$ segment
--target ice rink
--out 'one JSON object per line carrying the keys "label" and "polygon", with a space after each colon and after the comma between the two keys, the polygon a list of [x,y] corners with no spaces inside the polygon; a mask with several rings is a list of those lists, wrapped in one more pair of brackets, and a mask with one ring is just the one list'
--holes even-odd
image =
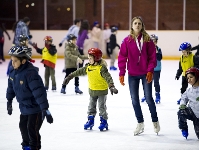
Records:
{"label": "ice rink", "polygon": [[[110,71],[115,83],[116,88],[120,91],[117,95],[113,95],[109,94],[107,100],[107,106],[109,130],[107,131],[100,132],[98,128],[100,121],[98,113],[95,118],[95,124],[92,130],[84,130],[84,125],[87,120],[87,111],[89,100],[87,76],[80,77],[80,88],[84,93],[81,95],[76,95],[74,91],[74,80],[72,80],[67,87],[65,96],[59,92],[65,75],[62,71],[64,64],[64,59],[59,59],[56,66],[56,72],[57,92],[53,92],[50,90],[47,93],[50,107],[48,107],[54,119],[54,124],[48,124],[45,119],[40,131],[41,135],[42,150],[199,150],[199,141],[195,134],[192,122],[188,120],[189,134],[187,141],[182,135],[178,127],[177,113],[179,105],[175,103],[180,97],[181,79],[175,81],[175,76],[178,66],[178,61],[162,61],[162,69],[160,82],[161,86],[161,103],[156,105],[161,129],[158,136],[154,132],[149,110],[146,103],[141,103],[141,105],[145,121],[145,132],[137,136],[134,136],[134,130],[137,126],[137,122],[131,102],[130,93],[128,88],[127,75],[125,77],[125,86],[120,85],[118,75],[120,71]],[[9,116],[6,109],[7,102],[6,98],[7,78],[6,73],[8,60],[0,65],[0,145],[0,150],[20,150],[22,141],[19,126],[19,119],[20,113],[16,99],[13,100],[13,114]],[[44,76],[44,68],[39,59],[36,59],[34,65],[40,68],[39,73],[43,79]],[[143,97],[142,85],[140,83],[140,98]],[[152,93],[155,99],[155,92]],[[51,90],[51,81],[50,83],[50,88]]]}

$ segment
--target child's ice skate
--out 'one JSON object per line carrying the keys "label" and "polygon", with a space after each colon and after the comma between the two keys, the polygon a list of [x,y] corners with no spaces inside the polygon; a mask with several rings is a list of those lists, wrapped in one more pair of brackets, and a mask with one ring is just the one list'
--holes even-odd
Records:
{"label": "child's ice skate", "polygon": [[111,65],[110,70],[112,70],[116,71],[118,69],[114,66],[112,66]]}
{"label": "child's ice skate", "polygon": [[91,131],[92,129],[92,128],[94,125],[94,117],[96,116],[90,115],[88,117],[88,121],[87,121],[85,125],[84,123],[84,128],[86,131],[89,127]]}
{"label": "child's ice skate", "polygon": [[52,91],[55,92],[56,90],[56,86],[52,86]]}
{"label": "child's ice skate", "polygon": [[144,122],[140,123],[138,123],[136,128],[134,132],[134,136],[138,135],[144,132]]}
{"label": "child's ice skate", "polygon": [[81,94],[83,93],[79,88],[77,85],[75,88],[75,93],[78,94],[76,93]]}
{"label": "child's ice skate", "polygon": [[23,150],[31,150],[29,146],[25,146],[24,145]]}
{"label": "child's ice skate", "polygon": [[100,115],[100,120],[101,122],[99,127],[97,127],[101,130],[99,131],[103,131],[104,129],[105,127],[107,131],[108,129],[108,125],[107,120],[103,119],[102,115],[101,117]]}
{"label": "child's ice skate", "polygon": [[182,134],[184,138],[185,136],[186,140],[189,134],[188,133],[188,129],[184,129],[186,130],[182,130]]}
{"label": "child's ice skate", "polygon": [[61,93],[66,94],[65,87],[63,87],[62,86]]}
{"label": "child's ice skate", "polygon": [[49,87],[45,86],[46,91],[48,91]]}
{"label": "child's ice skate", "polygon": [[156,99],[155,100],[156,104],[160,103],[160,94],[161,93],[157,92],[154,94],[156,95]]}
{"label": "child's ice skate", "polygon": [[155,122],[153,122],[154,130],[155,134],[156,132],[158,136],[158,132],[160,131],[160,128],[159,121]]}
{"label": "child's ice skate", "polygon": [[145,102],[146,100],[145,95],[141,100],[141,102]]}

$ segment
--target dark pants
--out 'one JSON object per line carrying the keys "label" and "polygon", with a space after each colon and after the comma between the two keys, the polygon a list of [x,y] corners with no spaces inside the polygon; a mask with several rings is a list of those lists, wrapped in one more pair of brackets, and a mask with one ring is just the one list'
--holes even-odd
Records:
{"label": "dark pants", "polygon": [[146,96],[146,101],[147,103],[151,114],[152,122],[157,122],[158,120],[156,109],[156,108],[152,95],[152,82],[147,84],[146,75],[142,75],[140,76],[128,76],[128,80],[129,84],[130,93],[132,101],[132,103],[135,113],[138,123],[144,122],[144,120],[140,104],[139,95],[139,83],[141,79],[142,81],[142,82],[145,98]]}
{"label": "dark pants", "polygon": [[[78,49],[80,54],[83,55],[84,55],[83,49],[79,49],[81,48]],[[82,59],[83,63],[81,64],[79,64],[79,68],[83,67],[84,61]]]}
{"label": "dark pants", "polygon": [[5,61],[3,48],[4,44],[5,43],[0,43],[0,60],[1,60]]}
{"label": "dark pants", "polygon": [[49,79],[51,76],[52,86],[52,87],[56,87],[55,74],[55,69],[47,66],[45,66],[45,87],[48,88],[49,86]]}
{"label": "dark pants", "polygon": [[20,144],[24,147],[25,146],[30,146],[31,150],[36,150],[41,149],[41,137],[39,131],[41,127],[43,122],[42,117],[42,112],[30,115],[20,115],[20,119],[19,126],[21,133],[23,142]]}
{"label": "dark pants", "polygon": [[160,90],[160,83],[159,85],[160,75],[161,71],[154,71],[153,78],[155,90],[155,92],[158,92],[159,94]]}
{"label": "dark pants", "polygon": [[183,94],[186,90],[188,86],[188,82],[186,78],[187,77],[182,76],[182,81],[181,94]]}
{"label": "dark pants", "polygon": [[[67,67],[66,72],[65,78],[71,73],[77,70],[77,68],[68,68]],[[75,86],[79,86],[79,77],[75,77]],[[66,85],[62,85],[62,87],[66,87]]]}
{"label": "dark pants", "polygon": [[187,119],[193,121],[194,129],[197,137],[199,140],[199,118],[197,118],[190,107],[187,107],[187,108],[183,110],[179,110],[177,114],[178,114],[178,119],[179,129],[186,130],[188,130]]}
{"label": "dark pants", "polygon": [[7,76],[9,76],[10,71],[12,64],[12,60],[10,59],[7,70]]}
{"label": "dark pants", "polygon": [[106,43],[106,52],[108,57],[110,57],[109,47],[109,43]]}

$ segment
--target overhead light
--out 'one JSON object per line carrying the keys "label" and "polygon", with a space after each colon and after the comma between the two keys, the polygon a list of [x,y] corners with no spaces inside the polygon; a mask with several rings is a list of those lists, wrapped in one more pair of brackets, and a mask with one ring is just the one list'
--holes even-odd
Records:
{"label": "overhead light", "polygon": [[70,11],[70,7],[69,7],[65,10]]}
{"label": "overhead light", "polygon": [[26,4],[26,8],[29,8],[29,4]]}
{"label": "overhead light", "polygon": [[35,3],[31,3],[31,6],[35,6]]}

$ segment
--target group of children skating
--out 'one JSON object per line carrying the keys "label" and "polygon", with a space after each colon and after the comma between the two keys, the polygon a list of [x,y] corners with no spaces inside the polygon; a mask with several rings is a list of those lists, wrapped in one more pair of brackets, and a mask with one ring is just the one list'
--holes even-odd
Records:
{"label": "group of children skating", "polygon": [[[22,135],[23,142],[21,147],[25,150],[41,149],[41,140],[35,136],[40,133],[39,131],[45,117],[49,123],[53,123],[53,119],[48,109],[49,108],[46,91],[49,89],[49,77],[51,77],[52,83],[52,90],[56,91],[55,68],[57,57],[57,52],[56,47],[52,43],[53,40],[51,36],[47,36],[44,38],[45,44],[45,48],[38,48],[36,43],[32,44],[38,53],[42,54],[42,62],[45,68],[45,83],[43,84],[42,80],[38,73],[38,69],[32,65],[32,58],[31,60],[32,50],[27,45],[29,38],[23,35],[19,38],[21,45],[19,46],[15,46],[10,49],[9,54],[11,56],[12,64],[9,75],[7,92],[6,97],[8,101],[7,104],[7,111],[10,116],[12,113],[12,99],[16,96],[20,106],[21,115],[20,118],[20,128]],[[99,126],[99,131],[108,130],[108,117],[106,109],[106,104],[108,89],[112,95],[118,93],[118,91],[115,87],[114,82],[107,68],[106,61],[102,57],[102,51],[98,48],[90,48],[88,51],[88,56],[80,54],[76,45],[76,36],[71,33],[68,37],[68,41],[64,53],[66,65],[66,74],[62,84],[61,93],[66,94],[66,87],[71,79],[75,78],[75,92],[80,94],[84,93],[79,88],[79,80],[78,76],[87,75],[88,77],[88,85],[90,98],[88,110],[88,120],[84,125],[84,130],[91,129],[94,125],[94,120],[97,112],[96,107],[97,101],[99,106],[100,125]],[[184,137],[188,138],[188,132],[187,119],[192,120],[197,137],[199,140],[199,97],[198,93],[199,89],[199,71],[196,66],[197,62],[196,56],[191,53],[191,43],[185,42],[180,45],[180,51],[184,52],[180,59],[179,68],[176,77],[178,80],[182,72],[183,72],[182,84],[180,105],[178,113],[179,128],[180,128]],[[154,75],[153,77],[156,94],[156,98],[155,100],[156,104],[160,104],[160,86],[159,82],[161,69],[161,64],[162,54],[161,49],[157,46],[158,36],[152,33],[151,39],[155,44],[156,48],[157,64],[156,68],[154,68]],[[84,67],[78,68],[78,63],[82,64],[84,59],[88,59],[88,63]],[[36,124],[32,124],[27,129],[27,124],[33,123],[36,118],[40,118]],[[193,86],[186,90],[188,83]],[[145,96],[141,101],[145,102]],[[34,127],[35,131],[32,130]]]}

